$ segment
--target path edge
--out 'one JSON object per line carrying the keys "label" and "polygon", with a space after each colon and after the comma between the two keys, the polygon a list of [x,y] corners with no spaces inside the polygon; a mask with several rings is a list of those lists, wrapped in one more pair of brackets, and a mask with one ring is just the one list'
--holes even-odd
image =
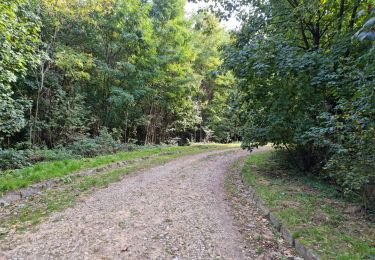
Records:
{"label": "path edge", "polygon": [[250,194],[250,198],[254,203],[260,212],[275,228],[287,242],[291,246],[295,249],[297,253],[301,255],[304,259],[309,260],[321,260],[321,258],[313,249],[309,248],[303,244],[302,244],[300,240],[293,238],[293,234],[276,216],[266,205],[263,199],[259,196],[254,188],[245,181],[243,177],[242,170],[245,165],[244,165],[239,172],[241,179],[243,183],[247,188]]}

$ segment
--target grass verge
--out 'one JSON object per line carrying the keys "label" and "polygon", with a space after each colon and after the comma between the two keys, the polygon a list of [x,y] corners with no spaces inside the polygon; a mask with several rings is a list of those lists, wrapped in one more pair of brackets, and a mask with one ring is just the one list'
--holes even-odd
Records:
{"label": "grass verge", "polygon": [[[15,233],[32,228],[34,225],[39,223],[53,212],[62,210],[75,204],[79,198],[90,193],[97,188],[107,187],[110,183],[118,181],[125,175],[146,168],[164,163],[181,156],[190,155],[214,150],[232,148],[237,145],[222,145],[212,144],[210,145],[194,145],[187,147],[170,147],[148,150],[138,154],[126,157],[130,160],[143,157],[146,155],[156,155],[143,160],[136,161],[121,168],[88,176],[71,178],[66,180],[66,182],[53,189],[46,190],[40,194],[35,196],[31,196],[20,204],[16,205],[12,205],[4,208],[0,208],[0,240]],[[118,159],[125,160],[117,154]]]}
{"label": "grass verge", "polygon": [[171,146],[160,146],[127,152],[121,152],[114,154],[82,159],[71,159],[48,162],[42,162],[26,168],[10,171],[0,172],[0,197],[8,191],[26,187],[32,184],[53,178],[66,176],[67,175],[80,170],[101,166],[118,161],[126,161],[144,157],[156,155],[162,153],[179,153],[193,151],[202,151],[210,149],[215,149],[226,148],[235,146],[235,144],[231,145],[208,144],[200,145],[194,145],[185,147]]}
{"label": "grass verge", "polygon": [[248,158],[242,171],[245,181],[254,188],[270,209],[293,234],[293,238],[298,238],[301,243],[317,252],[324,259],[375,259],[375,223],[354,210],[357,207],[355,203],[342,199],[335,186],[324,183],[312,177],[307,177],[297,172],[281,168],[275,159],[276,152],[270,151],[261,153],[254,153]]}

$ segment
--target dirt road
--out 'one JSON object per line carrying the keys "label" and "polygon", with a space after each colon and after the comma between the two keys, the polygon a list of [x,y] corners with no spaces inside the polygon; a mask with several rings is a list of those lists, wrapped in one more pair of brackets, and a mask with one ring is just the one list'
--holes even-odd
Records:
{"label": "dirt road", "polygon": [[249,153],[239,149],[225,152],[213,152],[183,157],[170,162],[126,177],[121,181],[95,192],[72,207],[62,212],[53,214],[48,220],[38,226],[36,231],[19,234],[0,243],[0,258],[27,259],[256,259],[259,255],[255,249],[248,246],[243,238],[244,234],[240,232],[224,190],[224,176],[230,164]]}

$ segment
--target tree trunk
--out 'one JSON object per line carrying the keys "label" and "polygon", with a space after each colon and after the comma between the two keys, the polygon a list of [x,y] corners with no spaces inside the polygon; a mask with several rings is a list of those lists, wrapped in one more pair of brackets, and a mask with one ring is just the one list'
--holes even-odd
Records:
{"label": "tree trunk", "polygon": [[125,127],[124,132],[125,130],[124,135],[124,142],[127,143],[127,136],[128,122],[128,111],[126,111],[125,114]]}
{"label": "tree trunk", "polygon": [[340,2],[340,6],[338,18],[338,33],[340,33],[342,29],[342,24],[343,16],[344,12],[345,0],[341,0]]}

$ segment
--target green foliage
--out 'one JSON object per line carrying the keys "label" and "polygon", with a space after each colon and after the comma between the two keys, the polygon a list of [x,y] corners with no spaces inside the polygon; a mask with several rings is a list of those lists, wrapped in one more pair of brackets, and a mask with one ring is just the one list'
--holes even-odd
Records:
{"label": "green foliage", "polygon": [[[13,78],[17,92],[17,99],[12,99],[10,91],[0,105],[4,118],[1,122],[3,136],[7,136],[10,145],[18,141],[28,140],[32,145],[45,145],[51,148],[57,145],[70,143],[81,136],[88,135],[96,136],[104,126],[112,132],[116,132],[118,140],[124,142],[135,141],[140,144],[167,142],[174,138],[187,138],[192,141],[203,140],[204,136],[195,134],[205,127],[220,129],[219,120],[211,124],[214,111],[221,110],[220,103],[227,101],[225,75],[219,80],[215,79],[218,67],[221,63],[219,49],[220,45],[227,40],[227,35],[219,25],[218,20],[209,14],[201,14],[189,19],[185,17],[184,6],[187,1],[181,0],[143,1],[139,0],[61,1],[35,0],[26,13],[40,21],[41,27],[32,31],[40,62],[37,66],[29,66],[25,80]],[[26,47],[8,43],[12,47],[26,51],[11,60],[31,59]],[[215,91],[220,92],[214,102],[217,108],[206,113]],[[25,107],[23,99],[30,100],[27,113],[24,118]],[[26,70],[26,62],[19,73],[21,77]],[[10,71],[13,66],[3,63]],[[95,145],[91,143],[91,150],[95,149]],[[217,138],[223,140],[228,141],[228,138]],[[8,26],[14,25],[4,22]],[[91,140],[87,140],[88,147]]]}
{"label": "green foliage", "polygon": [[373,20],[374,12],[371,4],[361,0],[355,1],[333,0],[335,1],[271,1],[269,5],[259,1],[242,1],[253,6],[243,16],[243,27],[234,35],[235,40],[225,48],[224,57],[226,67],[233,71],[239,83],[239,100],[244,141],[243,146],[251,149],[256,146],[273,143],[276,147],[286,149],[294,158],[295,163],[303,170],[317,172],[341,185],[343,191],[363,194],[366,201],[366,188],[375,184],[374,114],[375,110],[374,77],[375,66],[373,41],[371,36],[374,28]]}
{"label": "green foliage", "polygon": [[[359,30],[358,30],[354,36],[355,37],[362,41],[365,40],[374,41],[375,39],[375,30],[374,32],[375,24],[375,7],[373,7],[370,3],[368,6],[368,13],[372,14]],[[362,10],[357,13],[358,16],[362,16],[366,14],[366,10]]]}
{"label": "green foliage", "polygon": [[79,94],[69,93],[61,89],[57,89],[54,94],[49,96],[48,99],[41,99],[40,108],[43,108],[44,112],[40,115],[38,121],[34,124],[35,130],[41,131],[39,137],[44,139],[46,144],[51,147],[53,147],[59,144],[70,142],[76,138],[83,135],[90,126],[90,116],[89,112],[84,104],[84,97]]}
{"label": "green foliage", "polygon": [[27,0],[6,0],[0,3],[0,94],[0,144],[2,144],[5,138],[8,138],[22,129],[25,125],[25,121],[23,115],[27,103],[26,99],[21,97],[15,98],[13,86],[18,78],[24,76],[26,72],[27,65],[38,60],[35,51],[38,29],[39,31],[38,19],[33,13],[29,11],[30,5]]}
{"label": "green foliage", "polygon": [[80,138],[72,143],[66,146],[66,149],[70,150],[74,154],[79,155],[83,157],[91,157],[101,155],[108,154],[116,152],[120,150],[127,150],[127,146],[117,142],[113,138],[108,132],[106,128],[103,128],[99,133],[99,135],[93,138],[86,137]]}
{"label": "green foliage", "polygon": [[30,165],[29,155],[30,151],[26,150],[25,150],[6,149],[8,150],[0,150],[0,162],[1,160],[0,170],[11,169],[18,168],[22,168]]}
{"label": "green foliage", "polygon": [[99,135],[92,138],[86,136],[80,137],[65,146],[59,145],[53,149],[34,147],[36,148],[22,149],[10,149],[0,150],[0,157],[1,161],[0,168],[2,170],[23,168],[42,161],[52,161],[70,159],[86,158],[100,155],[111,154],[121,151],[131,151],[138,148],[134,145],[130,144],[124,144],[114,140],[105,127],[99,133]]}
{"label": "green foliage", "polygon": [[24,149],[15,149],[11,148],[11,149],[0,150],[0,159],[1,163],[0,166],[0,170],[16,169],[23,168],[27,166],[30,166],[41,161],[49,161],[62,160],[67,159],[80,158],[80,154],[74,154],[74,150],[68,150],[60,145],[53,150],[44,148]]}
{"label": "green foliage", "polygon": [[0,90],[0,118],[0,143],[3,143],[5,139],[11,137],[15,133],[21,130],[26,124],[24,117],[24,112],[25,108],[28,103],[24,100],[14,100],[12,97],[13,92],[5,90]]}
{"label": "green foliage", "polygon": [[203,135],[204,141],[212,140],[225,143],[238,140],[239,135],[238,130],[238,125],[236,121],[238,112],[234,106],[235,100],[236,90],[235,86],[236,82],[232,74],[226,72],[221,69],[222,61],[220,54],[222,45],[229,41],[229,34],[220,28],[218,19],[211,15],[204,13],[200,13],[194,17],[194,28],[196,32],[196,38],[194,44],[196,56],[194,68],[201,80],[201,87],[198,102],[198,109],[201,110],[202,118],[200,123],[201,127],[199,135]]}
{"label": "green foliage", "polygon": [[[0,88],[0,137],[1,147],[14,149],[26,143],[19,152],[12,150],[4,151],[10,159],[0,165],[2,169],[15,168],[39,161],[77,157],[90,157],[133,148],[125,143],[140,144],[171,143],[177,140],[181,146],[197,141],[207,141],[211,139],[222,142],[228,142],[238,138],[233,120],[234,116],[230,104],[235,93],[233,86],[235,81],[231,73],[223,73],[218,69],[222,62],[220,55],[220,46],[229,40],[228,34],[220,26],[218,19],[207,13],[197,14],[190,18],[186,17],[184,9],[186,0],[163,0],[147,1],[139,0],[61,1],[39,0],[18,0],[1,3],[0,16],[1,42],[5,47],[0,50],[0,83],[7,88]],[[31,152],[23,155],[25,147]]]}

